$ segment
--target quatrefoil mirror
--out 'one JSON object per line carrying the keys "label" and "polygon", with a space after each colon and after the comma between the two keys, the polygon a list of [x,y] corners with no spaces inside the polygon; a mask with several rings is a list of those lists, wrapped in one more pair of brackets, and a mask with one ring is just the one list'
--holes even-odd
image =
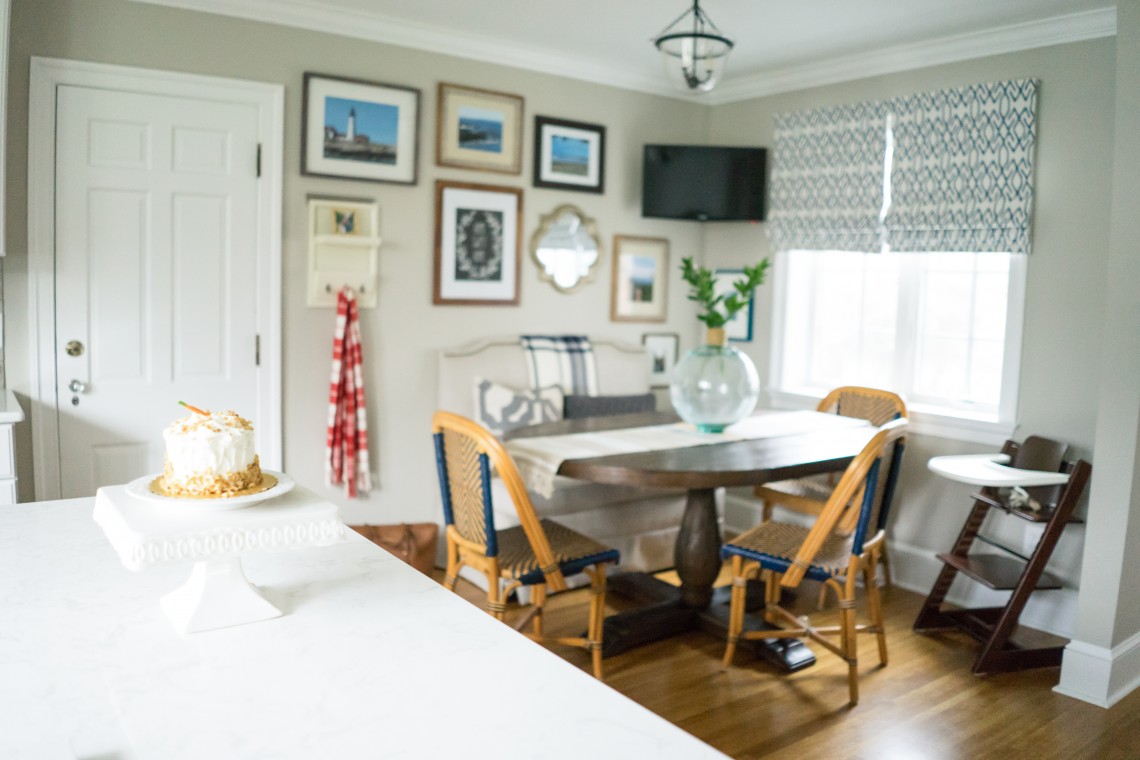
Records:
{"label": "quatrefoil mirror", "polygon": [[531,238],[530,248],[532,256],[539,269],[540,279],[550,282],[559,291],[569,293],[593,279],[601,254],[601,243],[597,234],[595,221],[573,205],[565,204],[557,207],[549,214],[541,216],[539,227]]}

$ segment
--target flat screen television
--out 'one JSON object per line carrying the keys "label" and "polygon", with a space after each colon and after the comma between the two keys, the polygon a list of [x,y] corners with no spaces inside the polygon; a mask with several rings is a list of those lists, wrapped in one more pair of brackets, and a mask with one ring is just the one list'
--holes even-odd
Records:
{"label": "flat screen television", "polygon": [[739,147],[684,145],[644,145],[642,197],[642,216],[647,217],[709,221],[748,220],[758,221],[764,218],[766,149],[757,147]]}

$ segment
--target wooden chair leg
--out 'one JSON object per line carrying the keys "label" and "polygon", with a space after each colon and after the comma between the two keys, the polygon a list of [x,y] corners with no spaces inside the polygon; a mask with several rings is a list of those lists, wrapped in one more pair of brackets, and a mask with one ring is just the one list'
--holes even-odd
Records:
{"label": "wooden chair leg", "polygon": [[485,574],[488,582],[488,592],[487,611],[500,621],[505,621],[505,603],[501,600],[500,585],[499,578],[489,572]]}
{"label": "wooden chair leg", "polygon": [[846,584],[846,592],[839,604],[841,612],[841,648],[847,661],[850,705],[853,707],[858,704],[859,697],[858,688],[858,666],[855,611],[855,572],[849,572]]}
{"label": "wooden chair leg", "polygon": [[885,588],[892,589],[892,580],[889,555],[885,541],[884,541],[881,547],[880,556],[880,561],[882,566]]}
{"label": "wooden chair leg", "polygon": [[447,590],[454,591],[457,581],[459,571],[463,565],[459,559],[458,546],[448,536],[447,547],[447,567],[445,573],[444,585]]}
{"label": "wooden chair leg", "polygon": [[743,558],[735,554],[732,559],[732,584],[730,602],[730,610],[726,649],[722,665],[723,669],[727,669],[730,665],[735,653],[737,642],[743,629],[743,622],[746,597],[746,579],[743,575]]}
{"label": "wooden chair leg", "polygon": [[530,586],[532,598],[532,604],[535,610],[532,622],[534,635],[540,637],[544,635],[544,622],[543,615],[547,592],[546,586],[542,583]]}
{"label": "wooden chair leg", "polygon": [[876,572],[876,561],[872,560],[864,567],[864,584],[866,588],[869,618],[876,631],[880,661],[885,666],[888,662],[887,646],[882,614],[880,591],[877,585]]}
{"label": "wooden chair leg", "polygon": [[606,572],[604,566],[595,566],[593,570],[587,572],[591,579],[591,594],[587,642],[587,647],[591,653],[594,676],[599,680],[603,680],[602,648],[605,610],[606,582]]}

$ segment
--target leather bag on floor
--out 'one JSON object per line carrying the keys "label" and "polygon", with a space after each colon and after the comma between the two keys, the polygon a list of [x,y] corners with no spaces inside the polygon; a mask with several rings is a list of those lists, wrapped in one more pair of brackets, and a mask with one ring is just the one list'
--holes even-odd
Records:
{"label": "leather bag on floor", "polygon": [[435,563],[439,526],[434,523],[420,523],[410,524],[405,523],[390,525],[358,525],[349,527],[369,540],[375,543],[424,574],[430,575]]}

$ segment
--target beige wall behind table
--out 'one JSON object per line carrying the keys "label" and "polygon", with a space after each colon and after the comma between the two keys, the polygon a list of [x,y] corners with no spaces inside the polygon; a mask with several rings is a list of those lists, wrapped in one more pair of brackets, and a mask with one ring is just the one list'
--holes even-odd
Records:
{"label": "beige wall behind table", "polygon": [[[640,218],[641,145],[648,142],[702,142],[707,126],[708,107],[500,66],[285,27],[116,0],[15,0],[12,13],[8,153],[9,256],[5,264],[5,302],[9,321],[9,382],[27,406],[28,393],[26,189],[28,57],[56,57],[278,83],[286,87],[283,281],[285,470],[303,485],[341,504],[348,521],[390,522],[438,519],[438,499],[429,429],[436,388],[436,352],[441,348],[491,335],[529,332],[580,333],[639,342],[643,331],[681,332],[683,349],[693,346],[698,327],[674,269],[669,282],[667,323],[622,325],[609,321],[612,236],[616,233],[668,237],[674,266],[685,255],[701,256],[701,228],[697,223],[647,220]],[[437,178],[523,188],[523,242],[536,230],[539,215],[562,203],[574,203],[596,219],[605,249],[596,281],[570,296],[538,281],[535,265],[524,254],[519,307],[432,306],[434,183]],[[378,488],[359,502],[348,502],[338,490],[323,486],[323,459],[334,310],[305,307],[307,249],[306,196],[358,196],[379,202],[381,245],[379,307],[361,312],[371,444]],[[410,186],[305,177],[300,174],[302,76],[309,71],[421,88],[419,184]],[[434,159],[436,84],[441,81],[513,93],[525,97],[523,172],[516,176],[435,167]],[[601,195],[531,188],[534,114],[599,123],[607,128],[605,193]],[[27,422],[20,433],[22,499],[31,499],[31,440]],[[155,420],[155,436],[168,420]]]}

